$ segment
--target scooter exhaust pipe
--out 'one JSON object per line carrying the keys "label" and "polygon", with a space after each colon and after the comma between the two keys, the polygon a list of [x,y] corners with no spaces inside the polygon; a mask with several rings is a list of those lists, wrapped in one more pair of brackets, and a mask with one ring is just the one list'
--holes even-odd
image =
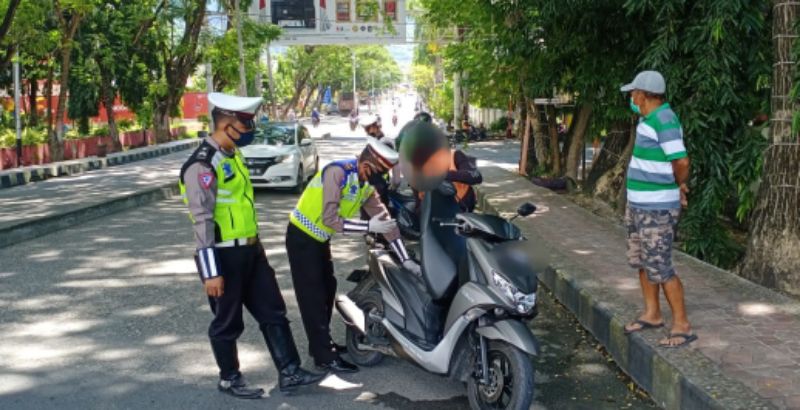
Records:
{"label": "scooter exhaust pipe", "polygon": [[335,303],[337,310],[343,318],[346,324],[351,327],[356,329],[364,335],[366,332],[366,322],[364,312],[346,295],[337,295]]}

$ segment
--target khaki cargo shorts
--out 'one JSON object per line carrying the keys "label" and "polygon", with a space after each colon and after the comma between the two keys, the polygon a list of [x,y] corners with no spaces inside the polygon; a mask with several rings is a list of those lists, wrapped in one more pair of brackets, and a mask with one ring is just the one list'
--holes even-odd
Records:
{"label": "khaki cargo shorts", "polygon": [[627,206],[624,221],[627,229],[628,249],[627,254],[629,265],[635,269],[644,269],[650,282],[660,284],[669,280],[676,274],[672,262],[672,249],[675,228],[679,219],[680,209],[660,210],[653,210],[634,208]]}

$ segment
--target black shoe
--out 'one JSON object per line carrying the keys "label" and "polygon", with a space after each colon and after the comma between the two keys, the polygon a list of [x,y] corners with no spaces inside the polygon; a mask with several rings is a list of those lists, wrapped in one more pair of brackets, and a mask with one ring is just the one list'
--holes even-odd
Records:
{"label": "black shoe", "polygon": [[283,392],[290,391],[299,386],[314,384],[325,378],[326,374],[317,374],[298,367],[292,374],[285,374],[282,372],[279,377],[279,390]]}
{"label": "black shoe", "polygon": [[260,388],[248,388],[244,379],[241,375],[239,375],[230,380],[220,380],[218,384],[218,389],[223,392],[237,398],[244,399],[261,399],[264,393],[264,390]]}
{"label": "black shoe", "polygon": [[327,363],[320,363],[316,362],[317,367],[333,373],[355,373],[359,370],[357,366],[353,364],[348,362],[341,358],[337,358]]}

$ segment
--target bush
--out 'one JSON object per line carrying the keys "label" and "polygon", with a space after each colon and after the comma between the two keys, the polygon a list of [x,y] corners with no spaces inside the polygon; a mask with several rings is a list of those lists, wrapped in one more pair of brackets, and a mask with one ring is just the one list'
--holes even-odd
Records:
{"label": "bush", "polygon": [[188,132],[184,132],[179,134],[178,137],[179,140],[197,138],[197,136],[198,136],[196,131],[190,131]]}
{"label": "bush", "polygon": [[108,126],[106,125],[102,125],[104,126],[95,127],[91,132],[91,136],[96,136],[94,137],[101,136],[108,136],[110,135],[110,131]]}
{"label": "bush", "polygon": [[118,127],[121,132],[125,132],[134,129],[136,125],[134,121],[129,119],[123,119],[118,122]]}
{"label": "bush", "polygon": [[199,116],[198,114],[197,120],[202,124],[203,128],[203,129],[207,129],[210,123],[210,120],[208,115],[206,114],[200,114]]}
{"label": "bush", "polygon": [[508,117],[504,116],[502,116],[490,124],[489,130],[493,132],[501,132],[505,131],[508,125]]}

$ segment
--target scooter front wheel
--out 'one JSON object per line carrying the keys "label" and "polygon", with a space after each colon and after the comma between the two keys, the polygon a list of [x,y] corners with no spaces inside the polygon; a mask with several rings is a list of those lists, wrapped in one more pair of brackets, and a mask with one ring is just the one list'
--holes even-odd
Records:
{"label": "scooter front wheel", "polygon": [[530,357],[519,349],[504,342],[496,341],[490,341],[487,354],[488,360],[489,384],[483,384],[476,376],[469,377],[467,386],[469,403],[471,408],[476,410],[493,409],[524,410],[529,409],[533,399],[534,385],[534,372]]}
{"label": "scooter front wheel", "polygon": [[[384,356],[381,352],[370,350],[362,350],[359,345],[368,344],[367,336],[349,326],[346,328],[346,343],[348,354],[356,365],[368,367],[374,366],[380,363]],[[380,323],[372,321],[369,317],[369,312],[374,311],[382,316],[383,308],[383,302],[380,293],[374,290],[370,290],[361,296],[356,302],[357,306],[364,311],[366,317],[366,330],[370,338],[381,338],[385,337],[385,330]]]}

